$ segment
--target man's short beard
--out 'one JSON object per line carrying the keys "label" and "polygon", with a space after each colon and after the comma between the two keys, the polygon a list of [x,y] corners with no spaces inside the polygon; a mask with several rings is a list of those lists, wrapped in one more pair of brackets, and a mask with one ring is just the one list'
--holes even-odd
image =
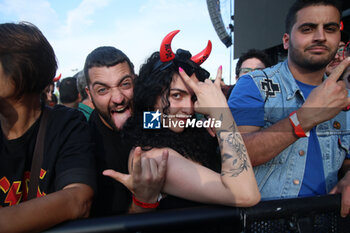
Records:
{"label": "man's short beard", "polygon": [[307,58],[301,54],[296,50],[291,42],[290,43],[290,47],[288,51],[289,53],[290,58],[293,62],[294,63],[300,67],[306,70],[314,72],[314,71],[318,71],[326,68],[326,67],[334,57],[336,52],[336,50],[335,49],[334,54],[329,54],[331,55],[327,58],[323,60],[319,60],[315,61],[312,59],[314,57],[308,58]]}
{"label": "man's short beard", "polygon": [[312,61],[308,59],[302,58],[300,59],[298,58],[292,61],[300,67],[306,70],[314,72],[314,71],[318,71],[326,68],[330,61],[322,61],[312,62]]}

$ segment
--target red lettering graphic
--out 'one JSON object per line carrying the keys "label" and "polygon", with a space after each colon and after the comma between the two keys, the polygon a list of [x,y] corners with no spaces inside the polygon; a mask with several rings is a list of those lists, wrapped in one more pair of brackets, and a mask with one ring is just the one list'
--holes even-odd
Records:
{"label": "red lettering graphic", "polygon": [[[8,203],[9,205],[10,206],[18,204],[21,201],[26,201],[28,197],[28,193],[30,176],[30,171],[25,171],[27,172],[24,172],[23,180],[21,181],[14,181],[12,185],[10,183],[6,177],[1,178],[0,181],[0,189],[5,193],[7,193],[4,203]],[[41,197],[46,195],[46,193],[45,192],[41,192],[40,188],[38,185],[37,193],[37,197]],[[40,174],[40,179],[43,180],[46,174],[45,170],[41,169]]]}
{"label": "red lettering graphic", "polygon": [[46,174],[46,171],[45,170],[41,168],[40,173],[40,179],[42,180]]}
{"label": "red lettering graphic", "polygon": [[4,193],[8,193],[7,192],[10,187],[10,183],[6,177],[2,177],[0,180],[0,188]]}
{"label": "red lettering graphic", "polygon": [[[45,192],[41,192],[40,188],[38,185],[37,197],[41,197],[46,195],[46,193]],[[40,178],[41,180],[45,177],[46,173],[47,172],[43,169],[41,169],[40,174]]]}
{"label": "red lettering graphic", "polygon": [[20,192],[21,182],[19,181],[15,181],[11,186],[10,190],[4,202],[4,203],[8,203],[10,207],[11,206],[17,204],[20,202],[22,194],[21,190]]}

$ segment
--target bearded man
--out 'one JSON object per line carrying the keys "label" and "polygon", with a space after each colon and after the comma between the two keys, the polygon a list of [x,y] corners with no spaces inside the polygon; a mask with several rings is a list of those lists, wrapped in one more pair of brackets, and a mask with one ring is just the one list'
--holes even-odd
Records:
{"label": "bearded man", "polygon": [[[273,67],[253,72],[248,75],[241,77],[231,95],[230,106],[234,117],[241,132],[254,168],[262,199],[284,198],[321,195],[329,193],[342,193],[342,201],[341,216],[349,215],[350,183],[349,163],[350,127],[349,112],[341,111],[350,104],[350,100],[344,81],[339,81],[340,75],[350,63],[350,58],[344,60],[327,79],[325,75],[326,67],[335,55],[340,39],[340,23],[341,11],[334,1],[318,0],[304,1],[298,0],[291,6],[286,19],[286,29],[283,39],[284,48],[288,50],[287,60]],[[345,176],[338,182],[337,175],[340,169]]]}

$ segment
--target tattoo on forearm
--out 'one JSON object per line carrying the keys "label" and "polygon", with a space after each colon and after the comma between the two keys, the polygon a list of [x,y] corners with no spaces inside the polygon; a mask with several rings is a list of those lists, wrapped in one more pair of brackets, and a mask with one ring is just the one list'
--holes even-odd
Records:
{"label": "tattoo on forearm", "polygon": [[226,143],[229,148],[229,152],[222,154],[222,163],[232,163],[229,170],[222,170],[221,175],[223,176],[228,175],[233,177],[237,177],[240,174],[245,170],[247,170],[250,166],[248,162],[247,152],[242,138],[238,131],[238,130],[234,123],[228,128],[231,130],[219,130],[217,133],[221,151]]}
{"label": "tattoo on forearm", "polygon": [[225,153],[224,153],[222,157],[222,162],[226,162],[225,161],[232,158],[233,156],[229,154]]}

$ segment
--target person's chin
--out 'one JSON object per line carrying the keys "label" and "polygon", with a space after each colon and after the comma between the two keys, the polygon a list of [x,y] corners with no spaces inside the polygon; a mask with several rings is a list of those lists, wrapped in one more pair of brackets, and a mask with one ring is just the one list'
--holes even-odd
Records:
{"label": "person's chin", "polygon": [[184,130],[184,128],[176,127],[170,127],[170,130],[176,133],[182,133]]}
{"label": "person's chin", "polygon": [[[181,133],[183,132],[185,128],[186,122],[189,119],[185,118],[174,118],[174,120],[172,121],[176,122],[176,126],[174,127],[173,125],[170,129],[174,132],[177,133]],[[178,126],[181,125],[182,125],[182,127]]]}

